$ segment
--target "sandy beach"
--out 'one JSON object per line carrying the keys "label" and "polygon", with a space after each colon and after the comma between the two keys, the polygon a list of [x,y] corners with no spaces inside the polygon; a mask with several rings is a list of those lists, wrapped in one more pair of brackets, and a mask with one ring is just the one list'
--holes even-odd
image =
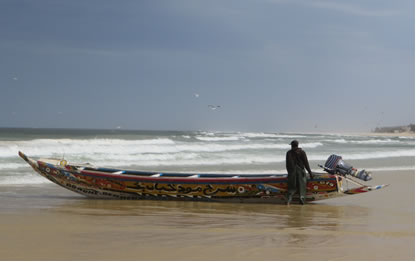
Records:
{"label": "sandy beach", "polygon": [[303,206],[290,206],[263,204],[236,204],[189,202],[133,201],[93,200],[82,197],[52,184],[33,186],[0,186],[1,205],[0,242],[1,258],[5,260],[411,260],[415,260],[414,207],[414,171],[375,172],[372,184],[391,184],[387,188],[365,194],[323,201]]}

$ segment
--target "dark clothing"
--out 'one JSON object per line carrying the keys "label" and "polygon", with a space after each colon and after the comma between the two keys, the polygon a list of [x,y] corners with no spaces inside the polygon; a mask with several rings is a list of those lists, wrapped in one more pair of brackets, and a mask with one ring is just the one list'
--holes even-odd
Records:
{"label": "dark clothing", "polygon": [[300,201],[305,202],[306,196],[306,186],[307,182],[305,170],[300,168],[301,167],[296,166],[293,172],[289,173],[288,176],[288,191],[287,198],[291,200],[293,196],[296,192],[297,190],[299,191],[299,195]]}
{"label": "dark clothing", "polygon": [[299,196],[301,203],[305,203],[306,193],[306,185],[307,181],[306,177],[305,168],[307,169],[308,173],[312,176],[312,172],[310,168],[306,154],[301,148],[293,148],[287,152],[286,157],[286,168],[288,172],[288,192],[287,196],[289,204],[292,199],[293,195],[295,194],[298,189],[299,193]]}
{"label": "dark clothing", "polygon": [[306,168],[309,174],[313,174],[310,168],[306,154],[302,149],[303,148],[296,148],[288,151],[286,155],[286,168],[288,172],[289,173],[290,173],[294,172],[295,168],[295,166],[299,166],[302,170]]}

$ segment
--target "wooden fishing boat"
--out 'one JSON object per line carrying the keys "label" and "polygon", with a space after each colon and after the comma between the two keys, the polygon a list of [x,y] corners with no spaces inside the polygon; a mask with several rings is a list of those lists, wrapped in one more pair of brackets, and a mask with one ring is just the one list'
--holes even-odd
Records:
{"label": "wooden fishing boat", "polygon": [[[286,203],[287,174],[200,174],[178,173],[163,173],[125,170],[95,167],[88,164],[69,164],[66,160],[52,159],[42,159],[34,160],[19,151],[19,156],[23,158],[34,170],[44,177],[57,184],[72,191],[91,198],[124,199],[178,200],[214,201],[221,202],[275,203]],[[387,185],[369,186],[358,183],[344,176],[325,173],[320,173],[307,182],[307,202],[333,198],[354,194],[364,193],[382,188]],[[343,188],[346,180],[356,183],[359,187],[351,188]],[[296,194],[292,202],[297,204]]]}

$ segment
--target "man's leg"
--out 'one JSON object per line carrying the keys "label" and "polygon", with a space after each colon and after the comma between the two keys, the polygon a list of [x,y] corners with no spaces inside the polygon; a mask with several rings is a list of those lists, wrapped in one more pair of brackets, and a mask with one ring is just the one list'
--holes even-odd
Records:
{"label": "man's leg", "polygon": [[291,202],[294,194],[295,194],[297,186],[296,185],[297,183],[296,179],[296,173],[291,173],[293,174],[288,174],[288,187],[287,196],[287,200],[286,204],[289,205]]}
{"label": "man's leg", "polygon": [[297,174],[298,179],[299,195],[299,201],[301,205],[305,204],[306,200],[306,185],[307,181],[306,179],[306,175],[305,171],[299,168]]}

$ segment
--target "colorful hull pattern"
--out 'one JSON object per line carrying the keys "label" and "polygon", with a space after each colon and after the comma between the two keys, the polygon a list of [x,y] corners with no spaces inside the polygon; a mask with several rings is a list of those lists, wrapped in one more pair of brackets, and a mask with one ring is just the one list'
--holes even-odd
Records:
{"label": "colorful hull pattern", "polygon": [[[88,165],[70,165],[65,160],[47,159],[34,160],[19,152],[20,157],[30,164],[34,170],[47,179],[69,190],[91,198],[124,199],[174,200],[189,200],[223,202],[281,203],[286,203],[287,181],[286,175],[253,175],[207,174],[164,173],[146,172],[92,167]],[[374,187],[366,186],[345,190],[342,189],[343,177],[337,175],[321,174],[307,183],[307,202],[343,196],[350,194],[356,194],[363,193],[384,187],[384,185]],[[298,203],[296,197],[292,203]]]}

